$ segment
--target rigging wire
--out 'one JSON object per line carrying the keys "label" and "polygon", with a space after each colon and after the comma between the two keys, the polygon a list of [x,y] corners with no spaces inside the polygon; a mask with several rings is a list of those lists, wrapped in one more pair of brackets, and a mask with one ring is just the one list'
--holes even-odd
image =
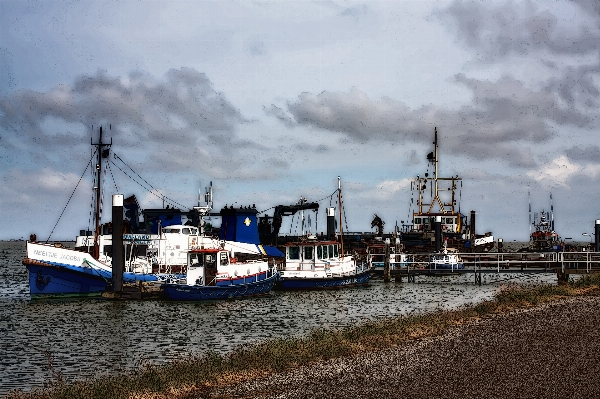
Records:
{"label": "rigging wire", "polygon": [[117,193],[119,192],[112,170],[110,166],[110,163],[108,163],[107,166],[108,171],[109,171],[115,187],[115,192]]}
{"label": "rigging wire", "polygon": [[[179,203],[172,199],[161,194],[159,194],[159,190],[156,189],[150,184],[140,177],[146,184],[152,188],[152,190],[149,189],[142,184],[133,177],[131,176],[120,167],[111,160],[109,161],[124,174],[139,185],[139,186],[143,188],[155,196],[160,199],[165,200],[172,205],[176,206],[180,208],[185,208],[187,207]],[[120,159],[117,155],[113,153],[116,158],[120,160],[139,177],[139,175],[134,171]]]}
{"label": "rigging wire", "polygon": [[55,229],[63,215],[73,196],[77,188],[81,182],[88,168],[92,162],[93,158],[93,156],[92,156],[80,178],[78,182],[70,196],[58,219],[46,241],[46,243],[48,243]]}

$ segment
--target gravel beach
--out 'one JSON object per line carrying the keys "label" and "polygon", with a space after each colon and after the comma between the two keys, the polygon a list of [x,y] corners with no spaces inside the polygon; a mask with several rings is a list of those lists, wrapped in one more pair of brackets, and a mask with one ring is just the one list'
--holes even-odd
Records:
{"label": "gravel beach", "polygon": [[487,317],[478,322],[468,323],[454,328],[442,336],[417,340],[398,347],[300,367],[296,370],[274,374],[234,386],[221,387],[191,397],[198,398],[453,398],[600,398],[600,296],[587,296],[562,300],[534,308]]}

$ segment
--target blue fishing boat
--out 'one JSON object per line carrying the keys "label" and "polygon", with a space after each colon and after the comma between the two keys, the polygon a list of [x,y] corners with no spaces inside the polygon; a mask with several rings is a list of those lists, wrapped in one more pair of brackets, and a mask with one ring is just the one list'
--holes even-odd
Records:
{"label": "blue fishing boat", "polygon": [[250,256],[248,253],[236,253],[232,250],[225,250],[224,245],[220,248],[210,248],[194,249],[189,252],[186,278],[178,281],[168,281],[162,285],[163,293],[168,299],[182,301],[217,300],[247,297],[268,294],[279,277],[277,269],[269,265],[269,261]]}
{"label": "blue fishing boat", "polygon": [[[106,288],[112,277],[112,270],[111,266],[95,259],[91,254],[64,247],[58,244],[48,244],[27,242],[27,256],[22,262],[28,270],[29,276],[30,295],[32,299],[40,298],[71,297],[99,297]],[[166,275],[125,272],[123,278],[124,283],[143,282],[159,282],[173,275]]]}

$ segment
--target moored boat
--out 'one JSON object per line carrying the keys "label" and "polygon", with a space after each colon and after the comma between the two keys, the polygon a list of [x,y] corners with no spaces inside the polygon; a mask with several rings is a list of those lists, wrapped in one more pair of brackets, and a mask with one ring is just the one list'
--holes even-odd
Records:
{"label": "moored boat", "polygon": [[[390,271],[406,269],[408,264],[411,262],[412,256],[403,252],[399,251],[399,245],[391,245],[382,241],[376,241],[367,245],[366,252],[367,252],[366,256],[367,262],[373,270],[374,274],[384,274],[386,263],[386,256]],[[386,246],[388,247],[386,252]]]}
{"label": "moored boat", "polygon": [[309,239],[301,242],[289,243],[285,245],[285,264],[280,271],[280,278],[277,284],[278,288],[291,290],[300,289],[312,289],[335,288],[360,285],[368,282],[373,270],[368,263],[357,263],[353,256],[342,255],[339,241],[318,241],[314,239]]}
{"label": "moored boat", "polygon": [[462,187],[462,180],[458,175],[449,177],[441,177],[439,173],[439,152],[437,127],[434,131],[434,150],[427,155],[428,164],[432,164],[431,176],[429,169],[423,176],[419,176],[411,182],[411,190],[414,195],[411,203],[416,205],[412,218],[403,228],[401,235],[402,243],[406,252],[413,253],[429,253],[435,250],[435,237],[434,224],[436,220],[440,220],[441,235],[453,246],[471,252],[488,252],[494,247],[494,238],[490,232],[481,235],[475,234],[475,212],[472,210],[470,221],[460,210],[460,187]]}
{"label": "moored boat", "polygon": [[436,254],[432,254],[428,265],[428,269],[433,270],[448,270],[452,271],[455,270],[464,269],[464,264],[462,260],[454,248],[451,249],[447,247],[446,243],[444,242],[443,250]]}
{"label": "moored boat", "polygon": [[276,268],[269,265],[268,260],[258,259],[241,261],[235,257],[235,253],[223,248],[204,248],[189,250],[186,278],[178,281],[170,281],[162,285],[163,293],[168,299],[183,301],[215,300],[248,297],[266,294],[270,292],[279,275]]}
{"label": "moored boat", "polygon": [[[106,288],[112,277],[112,267],[94,258],[91,254],[64,247],[58,244],[46,244],[34,242],[26,242],[26,256],[22,262],[28,269],[29,277],[30,295],[32,299],[39,298],[70,297],[99,297]],[[172,276],[164,275],[126,272],[123,276],[124,283],[137,282],[158,282]]]}

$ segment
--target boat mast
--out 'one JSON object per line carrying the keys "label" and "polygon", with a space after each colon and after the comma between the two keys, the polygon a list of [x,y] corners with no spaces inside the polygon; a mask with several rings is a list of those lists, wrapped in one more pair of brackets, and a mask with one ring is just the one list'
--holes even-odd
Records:
{"label": "boat mast", "polygon": [[344,256],[343,237],[342,209],[341,194],[341,180],[339,175],[338,177],[338,202],[339,206],[340,222],[340,232],[341,252],[341,258],[342,260]]}
{"label": "boat mast", "polygon": [[[102,126],[100,126],[99,135],[99,143],[92,145],[97,147],[97,162],[96,166],[97,182],[97,186],[95,187],[96,193],[95,216],[95,225],[94,242],[92,252],[93,259],[99,259],[100,253],[99,237],[100,235],[100,221],[101,199],[101,184],[102,158],[108,157],[108,149],[103,151],[103,147],[107,146],[109,147],[112,143],[112,138],[110,144],[102,142]],[[109,124],[109,130],[111,127]]]}

